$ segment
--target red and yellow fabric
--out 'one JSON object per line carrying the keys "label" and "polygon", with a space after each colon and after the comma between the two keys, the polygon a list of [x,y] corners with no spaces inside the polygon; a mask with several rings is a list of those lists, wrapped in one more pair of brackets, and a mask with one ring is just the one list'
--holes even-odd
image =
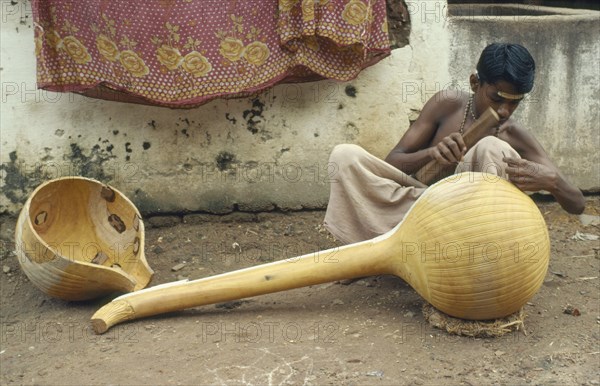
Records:
{"label": "red and yellow fabric", "polygon": [[385,0],[88,0],[84,1],[62,0],[32,0],[35,30],[38,87],[57,92],[76,92],[99,98],[173,107],[193,107],[218,97],[234,97],[251,95],[282,82],[308,81],[325,78],[347,81],[356,77],[361,70],[390,54]]}

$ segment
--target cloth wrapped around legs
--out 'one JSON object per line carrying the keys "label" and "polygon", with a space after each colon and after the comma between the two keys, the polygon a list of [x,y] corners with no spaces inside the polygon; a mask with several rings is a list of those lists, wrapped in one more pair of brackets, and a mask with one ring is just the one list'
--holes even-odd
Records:
{"label": "cloth wrapped around legs", "polygon": [[[329,161],[337,166],[339,172],[332,181],[330,187],[330,197],[325,217],[324,224],[331,234],[343,243],[352,243],[373,238],[390,230],[399,223],[412,205],[425,190],[424,188],[417,188],[404,184],[407,175],[393,166],[369,153],[359,146],[351,144],[336,145],[331,154]],[[491,173],[506,179],[505,164],[502,160],[503,156],[520,158],[519,154],[507,143],[495,137],[489,136],[482,139],[466,153],[464,159],[456,168],[456,173],[468,171]]]}

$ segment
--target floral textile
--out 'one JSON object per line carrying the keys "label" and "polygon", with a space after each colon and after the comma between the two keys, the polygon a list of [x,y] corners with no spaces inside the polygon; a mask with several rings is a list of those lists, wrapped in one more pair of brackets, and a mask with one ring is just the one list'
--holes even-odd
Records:
{"label": "floral textile", "polygon": [[57,92],[76,92],[99,98],[172,107],[194,107],[220,97],[235,97],[251,95],[279,83],[316,80],[326,78],[344,81],[352,79],[364,68],[375,63],[390,54],[385,0],[112,0],[32,0],[35,30],[38,87]]}

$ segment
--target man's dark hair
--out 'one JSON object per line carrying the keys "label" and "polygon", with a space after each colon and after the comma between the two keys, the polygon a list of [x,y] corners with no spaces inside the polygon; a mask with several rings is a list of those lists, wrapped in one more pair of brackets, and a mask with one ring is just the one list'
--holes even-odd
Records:
{"label": "man's dark hair", "polygon": [[492,84],[498,81],[503,80],[514,85],[519,93],[528,93],[533,87],[535,72],[535,62],[527,49],[519,44],[492,43],[483,50],[477,65],[477,70],[480,81]]}

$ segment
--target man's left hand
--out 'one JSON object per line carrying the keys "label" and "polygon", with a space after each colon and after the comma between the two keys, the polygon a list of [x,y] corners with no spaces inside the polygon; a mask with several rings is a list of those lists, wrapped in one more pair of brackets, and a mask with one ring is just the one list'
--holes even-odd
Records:
{"label": "man's left hand", "polygon": [[508,164],[505,170],[511,182],[521,190],[534,192],[536,191],[545,190],[549,192],[553,192],[558,178],[558,174],[554,169],[542,164],[519,158],[506,157],[502,160]]}

